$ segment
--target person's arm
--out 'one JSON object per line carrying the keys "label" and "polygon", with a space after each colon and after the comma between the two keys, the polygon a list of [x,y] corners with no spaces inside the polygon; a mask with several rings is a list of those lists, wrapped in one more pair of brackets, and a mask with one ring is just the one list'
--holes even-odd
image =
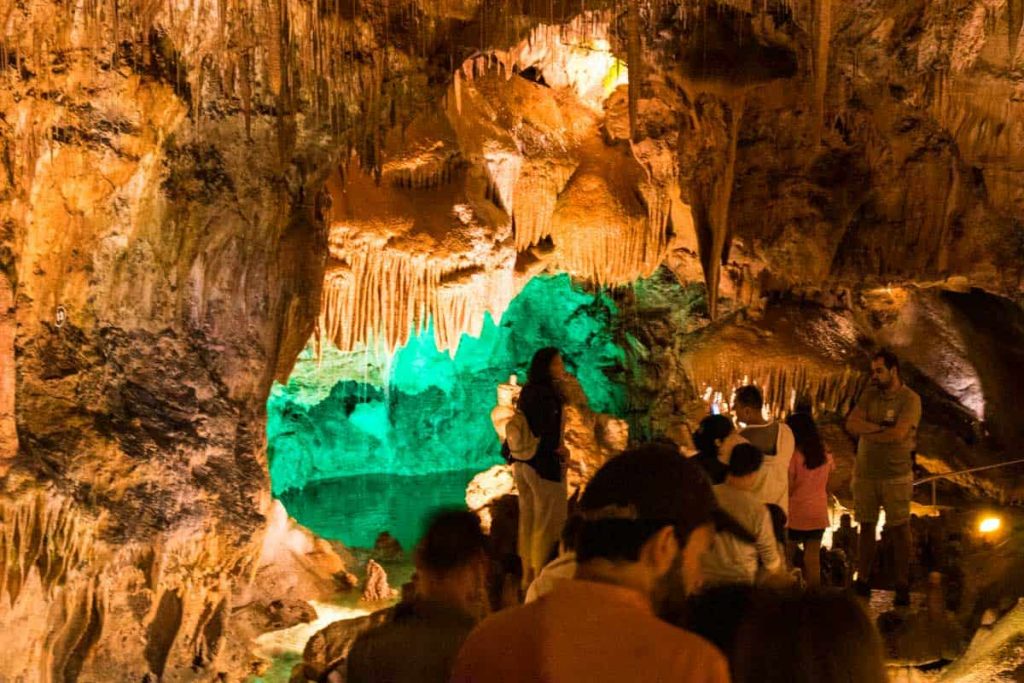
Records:
{"label": "person's arm", "polygon": [[862,400],[851,412],[846,421],[845,426],[847,432],[854,436],[860,437],[878,433],[883,430],[883,426],[868,421],[867,414]]}
{"label": "person's arm", "polygon": [[778,552],[778,541],[775,536],[770,515],[767,508],[762,508],[760,521],[756,533],[755,543],[760,563],[764,566],[767,572],[775,575],[782,567],[782,562]]}
{"label": "person's arm", "polygon": [[866,440],[879,443],[896,443],[905,441],[909,437],[920,421],[921,413],[920,398],[916,398],[902,409],[895,425],[883,429],[876,433],[865,435]]}
{"label": "person's arm", "polygon": [[777,437],[775,462],[778,467],[783,467],[788,468],[795,450],[795,437],[789,426],[780,422]]}

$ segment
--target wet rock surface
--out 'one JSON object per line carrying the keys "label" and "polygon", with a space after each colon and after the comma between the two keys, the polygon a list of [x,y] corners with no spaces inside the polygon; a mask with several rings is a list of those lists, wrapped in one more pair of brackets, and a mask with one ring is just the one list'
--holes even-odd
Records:
{"label": "wet rock surface", "polygon": [[390,620],[392,609],[385,609],[360,618],[335,622],[317,633],[309,640],[304,650],[302,664],[297,666],[291,678],[292,683],[305,683],[305,681],[321,681],[331,672],[339,668],[343,674],[346,664],[346,659],[353,644],[360,634]]}

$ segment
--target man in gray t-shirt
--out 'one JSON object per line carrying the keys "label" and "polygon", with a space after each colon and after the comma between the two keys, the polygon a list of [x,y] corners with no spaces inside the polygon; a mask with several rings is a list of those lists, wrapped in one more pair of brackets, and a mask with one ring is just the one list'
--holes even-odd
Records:
{"label": "man in gray t-shirt", "polygon": [[870,575],[875,553],[875,531],[881,507],[886,511],[886,528],[893,534],[897,576],[895,605],[900,606],[909,605],[910,507],[912,495],[912,459],[921,412],[921,398],[902,383],[897,358],[888,351],[881,351],[873,358],[871,366],[871,386],[865,389],[846,423],[847,432],[859,437],[853,487],[856,519],[861,525],[859,570],[855,587],[861,595],[870,596]]}

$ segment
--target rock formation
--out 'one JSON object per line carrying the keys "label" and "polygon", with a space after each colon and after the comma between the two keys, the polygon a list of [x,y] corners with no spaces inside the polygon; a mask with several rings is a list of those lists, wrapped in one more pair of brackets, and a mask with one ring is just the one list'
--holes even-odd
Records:
{"label": "rock formation", "polygon": [[383,602],[391,600],[397,595],[396,591],[389,586],[387,574],[383,567],[376,560],[370,559],[366,566],[366,578],[362,598],[362,602],[372,603]]}
{"label": "rock formation", "polygon": [[[966,443],[974,421],[985,421],[995,446],[1018,440],[1021,421],[1002,378],[1017,351],[998,342],[1019,318],[1024,271],[1024,102],[1020,1],[839,3],[827,0],[587,2],[400,0],[389,2],[52,2],[0,2],[0,271],[0,630],[10,634],[0,678],[35,680],[206,680],[249,673],[254,661],[232,615],[259,575],[267,538],[277,538],[265,454],[265,406],[273,379],[284,380],[310,336],[348,351],[378,345],[391,350],[432,320],[439,347],[451,351],[540,271],[566,272],[595,286],[623,286],[667,263],[682,283],[705,282],[707,317],[719,321],[740,310],[755,319],[768,301],[814,291],[849,309],[855,293],[957,278],[961,292],[913,295],[914,318],[863,305],[877,320],[854,321],[877,341],[901,345],[935,387],[933,403]],[[783,369],[769,337],[748,327],[710,328],[702,334],[771,352],[758,368],[781,404],[800,391],[832,407],[846,406],[855,382],[840,369],[852,350],[814,347],[818,338],[847,339],[849,315],[817,312],[792,329],[814,332],[800,347],[805,369]],[[699,342],[687,357],[665,346],[664,367],[690,389],[734,383],[741,375]],[[952,322],[941,341],[932,332],[935,321]],[[323,548],[307,550],[336,568]]]}

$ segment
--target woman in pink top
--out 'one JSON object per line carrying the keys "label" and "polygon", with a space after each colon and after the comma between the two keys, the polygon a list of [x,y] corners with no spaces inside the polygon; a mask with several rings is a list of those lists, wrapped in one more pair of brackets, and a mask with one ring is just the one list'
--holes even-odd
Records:
{"label": "woman in pink top", "polygon": [[785,421],[794,434],[795,450],[789,466],[789,507],[787,557],[793,557],[799,545],[803,545],[804,575],[809,586],[820,586],[820,547],[824,531],[829,525],[827,502],[827,488],[829,477],[834,465],[831,455],[825,449],[814,421],[809,413],[798,412],[789,416]]}

